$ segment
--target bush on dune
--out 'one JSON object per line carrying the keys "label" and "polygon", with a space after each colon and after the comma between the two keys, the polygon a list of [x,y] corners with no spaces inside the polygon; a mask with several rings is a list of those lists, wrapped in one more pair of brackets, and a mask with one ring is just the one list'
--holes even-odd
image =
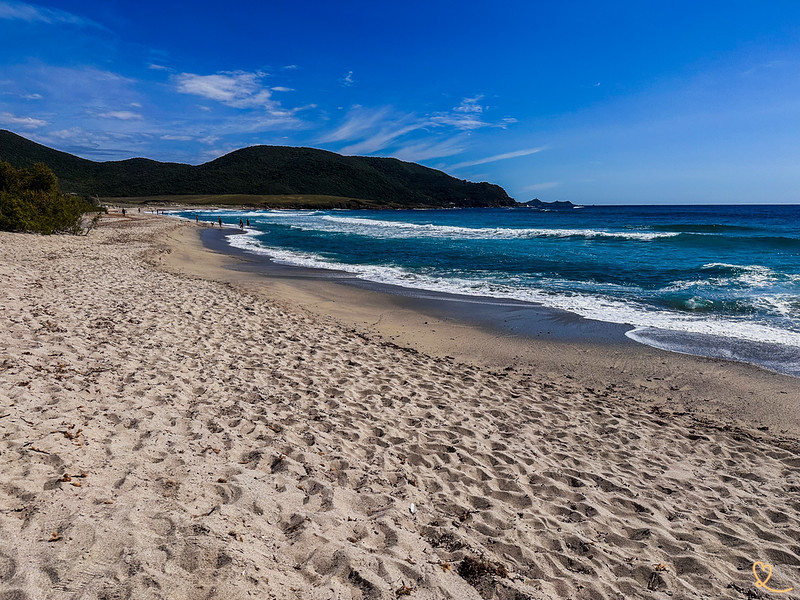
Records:
{"label": "bush on dune", "polygon": [[[46,165],[39,163],[28,169],[15,169],[11,164],[0,161],[0,230],[46,234],[65,233],[77,234],[86,233],[97,223],[101,209],[79,196],[61,194],[56,176]],[[98,213],[85,228],[83,225],[84,215],[91,212]]]}

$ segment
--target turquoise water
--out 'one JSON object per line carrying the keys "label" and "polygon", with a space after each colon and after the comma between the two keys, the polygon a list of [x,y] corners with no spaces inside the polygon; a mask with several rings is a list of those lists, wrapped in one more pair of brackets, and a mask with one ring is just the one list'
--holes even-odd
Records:
{"label": "turquoise water", "polygon": [[380,211],[236,211],[178,212],[181,217],[216,222],[220,216],[225,224],[237,227],[240,218],[251,221],[246,236],[230,236],[230,243],[250,252],[266,254],[279,261],[307,267],[344,270],[368,280],[414,288],[528,301],[565,309],[588,318],[631,325],[628,336],[640,342],[672,350],[755,362],[786,373],[800,374],[800,206],[606,206],[547,211],[523,208],[489,209]]}

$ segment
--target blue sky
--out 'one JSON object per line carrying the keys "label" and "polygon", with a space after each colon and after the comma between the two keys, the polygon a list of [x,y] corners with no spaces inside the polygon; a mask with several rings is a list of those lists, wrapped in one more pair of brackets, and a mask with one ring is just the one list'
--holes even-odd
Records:
{"label": "blue sky", "polygon": [[94,160],[115,160],[137,156],[198,164],[244,146],[259,144],[310,146],[347,154],[391,156],[438,168],[460,178],[501,184],[515,199],[571,200],[583,204],[646,203],[800,203],[800,2],[580,2],[438,2],[288,2],[66,1],[37,4],[0,0],[0,126],[44,144]]}

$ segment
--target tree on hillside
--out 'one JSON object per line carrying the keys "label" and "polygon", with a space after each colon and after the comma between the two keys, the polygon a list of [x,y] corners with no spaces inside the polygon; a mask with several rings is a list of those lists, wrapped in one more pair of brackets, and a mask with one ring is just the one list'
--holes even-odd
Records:
{"label": "tree on hillside", "polygon": [[0,161],[0,230],[24,232],[34,232],[43,234],[64,233],[76,234],[89,231],[96,223],[99,216],[95,217],[87,228],[81,227],[85,213],[98,212],[98,208],[82,198],[61,193],[56,176],[46,164],[38,163],[27,169],[16,169],[9,163]]}

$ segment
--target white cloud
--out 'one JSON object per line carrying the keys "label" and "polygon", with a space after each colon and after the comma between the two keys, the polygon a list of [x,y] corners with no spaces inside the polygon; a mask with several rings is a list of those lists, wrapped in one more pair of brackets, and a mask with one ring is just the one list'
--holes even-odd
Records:
{"label": "white cloud", "polygon": [[450,167],[452,169],[475,166],[488,163],[514,158],[531,155],[545,150],[545,147],[537,147],[539,148],[534,148],[505,153],[483,158],[481,159],[459,163]]}
{"label": "white cloud", "polygon": [[387,147],[395,140],[419,128],[419,123],[415,123],[403,124],[398,122],[389,124],[378,131],[369,137],[359,142],[345,147],[340,150],[341,154],[352,155],[371,154]]}
{"label": "white cloud", "polygon": [[296,91],[292,88],[285,87],[279,86],[274,87],[270,88],[272,91],[281,92],[287,92]]}
{"label": "white cloud", "polygon": [[101,113],[97,116],[104,118],[107,118],[123,120],[135,120],[142,119],[142,115],[131,111],[109,111],[111,112]]}
{"label": "white cloud", "polygon": [[27,94],[22,96],[23,99],[32,100],[37,100],[42,99],[42,95],[37,93],[32,93],[34,94]]}
{"label": "white cloud", "polygon": [[353,71],[349,71],[347,75],[341,80],[344,86],[350,86],[354,84],[353,73]]}
{"label": "white cloud", "polygon": [[460,137],[441,141],[436,141],[432,142],[425,140],[405,146],[392,153],[393,156],[399,159],[408,161],[417,162],[435,158],[450,156],[463,152],[464,138]]}
{"label": "white cloud", "polygon": [[[349,110],[345,119],[339,126],[319,138],[320,143],[349,142],[347,146],[338,151],[347,154],[367,154],[377,152],[395,146],[401,146],[392,155],[411,160],[419,160],[456,154],[461,152],[461,140],[458,144],[419,139],[421,135],[429,134],[435,129],[454,129],[464,132],[487,127],[504,127],[516,120],[508,117],[498,122],[490,122],[482,119],[483,108],[478,103],[481,96],[466,98],[456,107],[448,112],[438,112],[422,116],[411,113],[400,113],[389,107],[371,108],[355,105]],[[418,132],[415,140],[401,139],[414,132]]]}
{"label": "white cloud", "polygon": [[261,85],[260,81],[266,74],[258,72],[249,72],[237,71],[235,72],[222,72],[211,75],[200,75],[189,73],[182,73],[174,77],[179,92],[208,98],[235,108],[246,108],[263,107],[274,111],[280,105],[271,99],[271,91]]}
{"label": "white cloud", "polygon": [[507,116],[498,122],[493,122],[484,120],[483,116],[488,107],[483,106],[479,103],[483,96],[479,95],[474,97],[462,99],[461,103],[449,112],[439,112],[433,113],[430,117],[431,124],[439,126],[445,126],[454,127],[463,131],[468,131],[486,127],[495,127],[504,128],[510,124],[517,123],[516,119]]}
{"label": "white cloud", "polygon": [[155,70],[162,70],[166,71],[171,70],[167,67],[162,65],[156,64],[153,63],[148,66],[148,69]]}
{"label": "white cloud", "polygon": [[105,27],[89,19],[84,18],[65,11],[21,2],[11,1],[0,2],[0,19],[17,20],[24,21],[30,23],[61,24],[66,24],[104,29]]}
{"label": "white cloud", "polygon": [[194,138],[190,136],[180,135],[173,135],[165,134],[167,135],[162,135],[160,139],[170,141],[190,141],[194,139]]}
{"label": "white cloud", "polygon": [[482,94],[472,98],[464,98],[459,106],[453,108],[454,112],[469,113],[481,113],[484,111],[484,107],[479,104],[479,101],[483,98]]}
{"label": "white cloud", "polygon": [[52,138],[65,139],[71,139],[75,138],[79,135],[83,135],[85,133],[81,128],[75,127],[68,129],[64,129],[50,132],[48,135]]}
{"label": "white cloud", "polygon": [[451,126],[461,130],[471,130],[491,126],[491,124],[484,121],[473,113],[434,113],[430,118],[431,124],[442,126]]}
{"label": "white cloud", "polygon": [[0,113],[0,123],[26,129],[32,129],[44,126],[48,124],[46,121],[30,117],[19,117],[8,112]]}
{"label": "white cloud", "polygon": [[389,108],[373,109],[365,109],[359,106],[355,106],[349,112],[346,121],[336,129],[320,138],[319,142],[331,142],[355,140],[365,135],[369,132],[380,126],[382,123],[391,118],[391,111]]}

